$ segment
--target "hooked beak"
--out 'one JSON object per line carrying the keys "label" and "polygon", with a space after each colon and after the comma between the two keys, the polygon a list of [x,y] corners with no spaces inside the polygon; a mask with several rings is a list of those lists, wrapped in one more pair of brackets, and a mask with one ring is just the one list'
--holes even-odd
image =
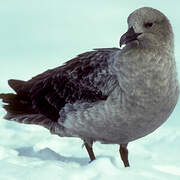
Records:
{"label": "hooked beak", "polygon": [[126,44],[132,41],[137,40],[137,37],[143,33],[137,33],[135,32],[133,27],[132,27],[130,28],[129,28],[127,32],[121,36],[120,41],[120,47],[124,44]]}

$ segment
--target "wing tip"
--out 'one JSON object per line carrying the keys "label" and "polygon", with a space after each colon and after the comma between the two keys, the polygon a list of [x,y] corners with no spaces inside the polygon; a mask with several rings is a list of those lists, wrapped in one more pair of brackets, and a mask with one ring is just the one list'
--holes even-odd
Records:
{"label": "wing tip", "polygon": [[13,79],[9,79],[8,81],[8,85],[13,89],[14,89],[17,94],[18,92],[19,91],[21,87],[25,85],[26,81],[19,80]]}

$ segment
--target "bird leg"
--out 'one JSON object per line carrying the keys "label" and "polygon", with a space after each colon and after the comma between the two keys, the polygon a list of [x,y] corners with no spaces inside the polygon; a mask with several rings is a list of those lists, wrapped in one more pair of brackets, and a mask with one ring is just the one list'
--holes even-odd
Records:
{"label": "bird leg", "polygon": [[90,141],[91,145],[91,146],[86,142],[84,140],[84,144],[89,155],[91,161],[90,161],[91,163],[94,159],[95,161],[95,157],[92,146],[93,145],[93,141]]}
{"label": "bird leg", "polygon": [[120,151],[120,155],[125,167],[129,167],[130,165],[129,166],[128,156],[128,152],[127,145],[129,144],[121,144],[120,146],[119,153]]}

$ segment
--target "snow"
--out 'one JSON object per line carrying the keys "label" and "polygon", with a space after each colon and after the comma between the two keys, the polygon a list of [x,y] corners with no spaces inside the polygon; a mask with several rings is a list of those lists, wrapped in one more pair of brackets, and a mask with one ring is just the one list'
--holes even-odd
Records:
{"label": "snow", "polygon": [[2,118],[5,112],[1,107],[0,110],[0,138],[0,180],[29,180],[40,179],[47,180],[51,179],[56,180],[80,180],[108,180],[110,179],[117,180],[121,178],[131,180],[180,180],[180,159],[179,152],[180,142],[179,140],[180,136],[178,117],[178,106],[175,111],[166,123],[152,134],[133,142],[129,143],[128,147],[129,151],[130,168],[125,168],[119,156],[119,145],[106,145],[98,143],[98,142],[94,144],[94,151],[96,155],[96,160],[90,163],[88,155],[86,151],[82,146],[82,140],[75,138],[61,138],[55,135],[51,135],[48,130],[40,126],[20,124],[12,121],[6,121]]}

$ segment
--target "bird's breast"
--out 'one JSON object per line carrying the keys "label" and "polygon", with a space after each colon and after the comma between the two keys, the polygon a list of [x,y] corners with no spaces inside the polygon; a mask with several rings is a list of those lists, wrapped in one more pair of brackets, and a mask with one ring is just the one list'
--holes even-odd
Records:
{"label": "bird's breast", "polygon": [[172,112],[177,102],[179,94],[179,89],[175,79],[173,80],[165,80],[161,82],[156,80],[146,79],[146,81],[137,82],[131,90],[132,91],[124,91],[124,95],[122,95],[123,101],[123,109],[121,105],[119,115],[124,114],[120,119],[123,123],[121,124],[123,127],[124,134],[127,134],[128,138],[128,142],[134,140],[144,136],[152,132],[156,129],[167,120],[169,116]]}
{"label": "bird's breast", "polygon": [[[119,68],[120,72],[119,80],[119,96],[120,98],[116,101],[109,103],[112,104],[117,104],[116,109],[111,112],[116,112],[114,117],[115,121],[115,125],[113,126],[119,127],[119,142],[126,143],[144,136],[152,132],[156,129],[162,124],[166,121],[176,105],[179,93],[178,83],[176,77],[176,72],[173,66],[168,64],[168,62],[164,65],[159,64],[152,65],[136,70],[137,66],[136,65],[126,66]],[[117,96],[118,92],[114,93],[114,97]],[[111,98],[114,100],[116,98]],[[117,123],[119,119],[119,124]],[[124,139],[121,138],[124,136]]]}

